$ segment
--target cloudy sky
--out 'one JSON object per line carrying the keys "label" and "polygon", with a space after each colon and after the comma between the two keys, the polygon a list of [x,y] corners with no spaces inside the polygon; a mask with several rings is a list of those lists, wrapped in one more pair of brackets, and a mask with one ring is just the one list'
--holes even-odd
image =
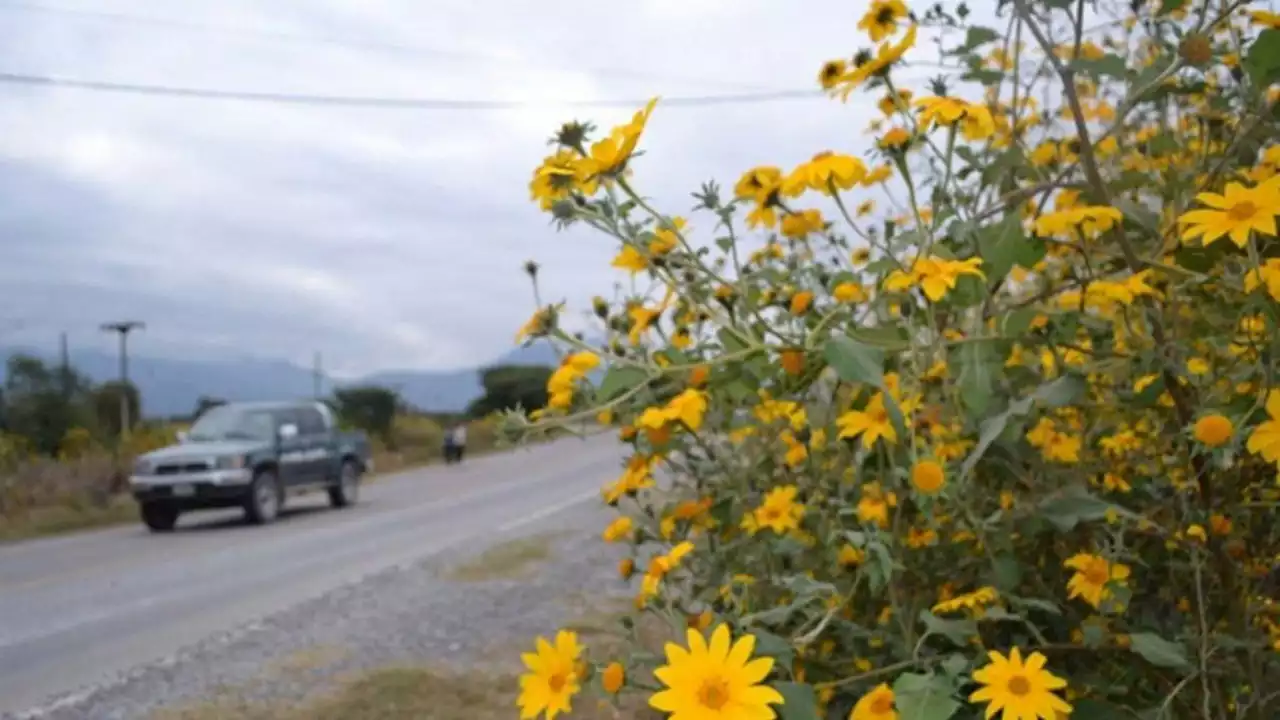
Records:
{"label": "cloudy sky", "polygon": [[[346,374],[393,368],[441,369],[477,365],[509,350],[514,331],[533,309],[521,263],[538,259],[546,296],[584,306],[592,294],[608,294],[622,275],[607,266],[615,248],[589,231],[556,232],[528,198],[528,175],[547,150],[545,140],[560,122],[575,117],[609,127],[632,110],[555,107],[552,102],[711,95],[814,88],[822,60],[851,54],[863,40],[856,28],[864,0],[638,0],[622,1],[416,0],[49,0],[36,3],[0,1],[0,72],[137,84],[312,95],[526,101],[531,105],[500,111],[363,109],[140,96],[0,83],[0,344],[52,345],[63,329],[77,346],[112,347],[96,329],[101,321],[138,317],[149,324],[134,346],[138,353],[174,357],[271,357],[306,363],[320,350],[330,371]],[[766,162],[790,166],[825,148],[859,149],[873,109],[861,102],[802,99],[764,104],[658,108],[642,144],[648,153],[635,167],[638,184],[671,213],[689,209],[688,193],[712,176],[730,185],[744,168]]]}

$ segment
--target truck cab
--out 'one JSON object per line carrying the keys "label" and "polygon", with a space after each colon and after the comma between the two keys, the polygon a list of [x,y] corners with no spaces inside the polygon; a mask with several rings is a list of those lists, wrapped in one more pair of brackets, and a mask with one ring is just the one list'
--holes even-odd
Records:
{"label": "truck cab", "polygon": [[129,482],[144,524],[154,532],[171,531],[182,513],[204,509],[242,507],[249,522],[259,524],[275,521],[288,496],[319,489],[326,489],[333,507],[348,507],[356,501],[361,477],[371,469],[368,441],[363,434],[339,431],[331,410],[321,402],[229,403],[209,409],[199,417],[178,443],[143,455],[136,459]]}

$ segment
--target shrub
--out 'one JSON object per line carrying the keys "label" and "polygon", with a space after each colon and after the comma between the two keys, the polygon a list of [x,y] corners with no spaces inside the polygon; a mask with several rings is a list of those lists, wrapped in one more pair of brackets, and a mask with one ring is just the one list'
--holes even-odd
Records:
{"label": "shrub", "polygon": [[[605,498],[629,514],[605,532],[634,550],[619,572],[641,574],[635,607],[691,630],[685,649],[668,645],[667,656],[594,657],[567,632],[528,655],[520,702],[526,717],[563,713],[583,687],[608,697],[597,673],[615,660],[608,689],[644,693],[654,708],[680,717],[891,718],[1090,718],[1272,718],[1280,714],[1280,531],[1276,519],[1280,424],[1277,352],[1280,291],[1280,164],[1274,82],[1280,78],[1280,16],[1228,2],[1097,3],[1013,0],[998,9],[1006,32],[967,23],[963,6],[910,16],[897,0],[875,0],[862,23],[876,49],[823,64],[818,81],[836,97],[870,94],[881,110],[874,147],[860,157],[827,150],[791,169],[752,167],[727,194],[710,182],[696,196],[703,220],[666,216],[633,186],[634,154],[655,103],[599,139],[589,125],[565,124],[531,184],[532,196],[563,225],[588,226],[619,245],[615,266],[655,281],[658,292],[599,310],[609,341],[596,348],[557,328],[558,307],[539,308],[521,335],[553,338],[574,351],[550,380],[550,409],[536,421],[507,417],[527,432],[602,413],[635,452]],[[941,38],[943,77],[907,86],[900,69],[917,42]],[[671,469],[671,487],[654,488],[658,467]],[[598,385],[584,378],[601,361],[608,371]]]}

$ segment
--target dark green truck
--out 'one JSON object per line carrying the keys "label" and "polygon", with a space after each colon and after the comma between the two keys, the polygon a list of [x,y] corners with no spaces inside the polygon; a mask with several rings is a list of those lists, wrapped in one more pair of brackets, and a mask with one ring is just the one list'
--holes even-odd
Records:
{"label": "dark green truck", "polygon": [[342,508],[356,502],[361,476],[372,469],[368,442],[364,434],[340,431],[328,406],[318,402],[278,402],[270,403],[230,403],[207,410],[180,439],[179,443],[138,457],[130,478],[131,491],[139,504],[142,522],[154,532],[172,531],[181,513],[200,509],[243,507],[247,521],[259,524],[273,522],[289,495],[317,489],[327,490],[332,506]]}

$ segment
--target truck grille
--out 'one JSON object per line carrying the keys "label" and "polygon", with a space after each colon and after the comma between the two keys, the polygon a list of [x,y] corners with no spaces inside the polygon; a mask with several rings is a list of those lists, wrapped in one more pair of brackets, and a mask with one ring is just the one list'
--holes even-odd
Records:
{"label": "truck grille", "polygon": [[157,475],[174,475],[188,473],[198,473],[208,471],[210,468],[207,462],[189,462],[178,464],[166,464],[158,465],[155,471]]}

